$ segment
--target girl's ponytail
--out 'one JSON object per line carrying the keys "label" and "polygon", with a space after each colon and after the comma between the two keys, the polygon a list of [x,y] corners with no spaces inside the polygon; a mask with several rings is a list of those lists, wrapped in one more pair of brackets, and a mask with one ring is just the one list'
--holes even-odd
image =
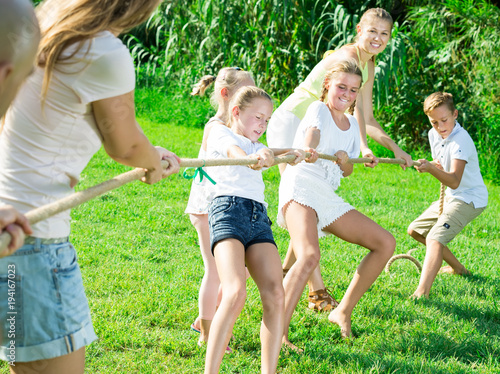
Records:
{"label": "girl's ponytail", "polygon": [[211,75],[204,75],[200,80],[193,88],[191,95],[196,96],[196,95],[201,96],[203,96],[207,88],[215,81],[216,77]]}

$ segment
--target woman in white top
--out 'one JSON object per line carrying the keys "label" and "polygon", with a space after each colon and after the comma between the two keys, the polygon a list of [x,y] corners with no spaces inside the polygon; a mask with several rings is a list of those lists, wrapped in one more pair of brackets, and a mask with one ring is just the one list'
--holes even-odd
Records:
{"label": "woman in white top", "polygon": [[[145,183],[154,183],[179,170],[177,156],[162,148],[155,148],[143,133],[135,119],[134,100],[135,77],[133,63],[128,50],[116,36],[145,21],[158,5],[160,0],[141,1],[47,0],[37,8],[42,37],[35,72],[24,84],[5,118],[5,125],[0,138],[0,203],[12,205],[23,213],[35,208],[55,201],[72,193],[81,173],[93,155],[102,145],[111,158],[123,164],[146,169]],[[33,226],[33,236],[27,238],[24,246],[11,256],[0,260],[0,275],[10,274],[14,268],[17,296],[12,306],[16,311],[16,338],[10,339],[6,334],[7,322],[7,302],[0,303],[4,335],[0,349],[0,358],[16,365],[10,367],[13,373],[26,372],[35,367],[39,373],[84,373],[85,347],[96,339],[92,324],[75,251],[68,239],[70,232],[70,213],[64,212]],[[161,158],[170,161],[170,167],[164,172],[161,166]]]}
{"label": "woman in white top", "polygon": [[337,62],[325,76],[321,100],[310,105],[297,131],[293,146],[300,148],[315,148],[319,153],[335,154],[339,159],[334,163],[324,160],[319,160],[314,164],[302,163],[293,168],[286,168],[281,178],[279,196],[278,223],[288,229],[297,259],[284,278],[285,300],[285,321],[283,343],[294,349],[299,349],[289,341],[288,330],[292,315],[309,277],[318,264],[320,256],[319,237],[333,234],[346,241],[360,245],[370,250],[357,269],[352,281],[338,307],[331,312],[329,319],[341,327],[342,336],[347,337],[351,335],[351,316],[354,306],[379,275],[395,248],[395,239],[390,233],[345,202],[335,192],[340,183],[341,178],[350,175],[353,170],[353,165],[347,162],[348,157],[356,157],[360,151],[359,127],[355,118],[344,113],[356,99],[362,80],[361,70],[354,59]]}

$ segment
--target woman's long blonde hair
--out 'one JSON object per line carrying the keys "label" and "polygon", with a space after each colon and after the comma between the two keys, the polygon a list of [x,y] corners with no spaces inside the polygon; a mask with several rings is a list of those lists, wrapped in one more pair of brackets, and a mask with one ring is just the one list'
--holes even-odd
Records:
{"label": "woman's long blonde hair", "polygon": [[[162,0],[46,0],[36,8],[42,36],[36,61],[39,67],[43,67],[45,71],[42,89],[42,98],[46,96],[52,73],[57,64],[69,59],[75,55],[88,39],[103,31],[109,31],[117,35],[134,27],[146,21]],[[61,57],[61,54],[65,48],[74,43],[80,43],[72,54]]]}

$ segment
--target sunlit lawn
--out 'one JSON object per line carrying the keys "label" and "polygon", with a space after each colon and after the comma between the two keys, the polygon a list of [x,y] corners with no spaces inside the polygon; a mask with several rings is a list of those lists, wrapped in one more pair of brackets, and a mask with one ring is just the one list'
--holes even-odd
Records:
{"label": "sunlit lawn", "polygon": [[[87,347],[86,373],[203,373],[204,351],[197,346],[197,334],[188,328],[197,315],[198,288],[203,274],[203,265],[197,244],[196,232],[184,212],[191,183],[178,174],[154,186],[134,182],[73,210],[72,241],[77,249],[95,327],[99,340]],[[395,262],[391,276],[383,273],[361,300],[353,313],[353,330],[356,338],[349,344],[341,340],[339,328],[329,323],[326,315],[308,310],[305,292],[292,319],[291,340],[306,350],[303,355],[282,351],[278,369],[282,373],[500,373],[500,290],[499,187],[488,184],[490,199],[489,208],[466,228],[449,246],[474,274],[468,278],[440,274],[435,282],[430,299],[416,302],[408,299],[418,283],[419,275],[415,266],[407,261]],[[381,165],[373,170],[357,165],[352,176],[343,180],[338,193],[359,210],[393,233],[397,241],[396,253],[404,253],[417,245],[406,233],[406,228],[439,194],[439,183],[432,177],[391,165]],[[141,126],[152,141],[174,151],[182,157],[196,157],[208,108],[206,102],[199,99],[168,99],[159,94],[139,92]],[[249,279],[246,305],[234,328],[233,354],[224,356],[221,373],[259,373],[260,364],[259,334],[261,306],[255,284]],[[322,254],[321,265],[325,282],[337,299],[341,299],[356,267],[367,251],[329,236],[321,241]],[[100,150],[82,174],[81,190],[129,169],[116,164]],[[264,173],[270,218],[275,221],[279,178],[277,167]],[[282,258],[288,245],[288,234],[275,224],[273,228]],[[423,247],[414,254],[422,262],[425,252]],[[8,372],[5,363],[0,372]]]}

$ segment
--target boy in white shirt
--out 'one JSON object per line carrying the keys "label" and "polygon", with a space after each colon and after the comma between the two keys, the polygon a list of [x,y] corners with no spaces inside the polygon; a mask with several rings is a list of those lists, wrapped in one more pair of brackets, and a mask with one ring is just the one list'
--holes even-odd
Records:
{"label": "boy in white shirt", "polygon": [[[439,214],[439,201],[434,202],[424,213],[411,223],[407,232],[418,241],[426,245],[426,254],[419,284],[412,298],[428,297],[433,282],[438,272],[466,275],[471,274],[465,267],[452,253],[447,245],[465,226],[475,218],[487,207],[488,193],[480,172],[477,153],[474,143],[466,130],[456,121],[458,114],[453,102],[453,96],[445,92],[436,92],[427,97],[424,103],[424,111],[433,127],[429,132],[429,140],[431,148],[433,161],[418,160],[422,165],[414,167],[420,172],[428,172],[438,179],[441,183],[447,186],[442,215]],[[440,269],[443,260],[450,265]]]}

